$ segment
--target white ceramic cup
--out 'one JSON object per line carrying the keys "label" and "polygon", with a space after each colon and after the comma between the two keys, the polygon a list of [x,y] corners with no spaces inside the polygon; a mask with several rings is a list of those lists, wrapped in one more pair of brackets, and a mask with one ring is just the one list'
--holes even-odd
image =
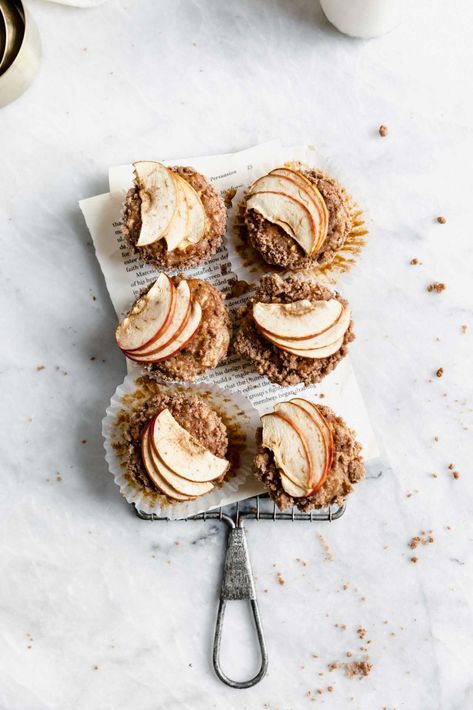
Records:
{"label": "white ceramic cup", "polygon": [[372,38],[385,34],[395,28],[401,21],[405,7],[405,0],[320,0],[322,8],[328,20],[341,32],[350,36],[360,38]]}

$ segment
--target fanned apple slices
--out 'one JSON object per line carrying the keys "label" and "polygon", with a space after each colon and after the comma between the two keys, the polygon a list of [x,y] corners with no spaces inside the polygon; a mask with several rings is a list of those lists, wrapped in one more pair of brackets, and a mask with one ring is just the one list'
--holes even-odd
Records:
{"label": "fanned apple slices", "polygon": [[265,415],[261,418],[263,426],[262,445],[273,453],[275,463],[280,472],[282,488],[291,496],[296,498],[312,496],[325,482],[333,462],[333,437],[331,427],[315,404],[301,398],[295,398],[290,401],[276,404],[273,412]]}
{"label": "fanned apple slices", "polygon": [[142,161],[134,163],[135,183],[139,191],[141,202],[141,229],[137,243],[138,247],[150,245],[162,239],[166,241],[167,250],[172,251],[176,249],[182,250],[193,244],[197,243],[204,237],[206,226],[206,214],[201,200],[198,194],[190,184],[178,174],[170,170],[160,163],[152,161]]}
{"label": "fanned apple slices", "polygon": [[142,460],[149,477],[160,491],[169,497],[181,501],[192,499],[209,493],[215,486],[212,482],[222,477],[228,470],[229,462],[225,459],[216,456],[198,442],[174,418],[168,409],[164,409],[146,426],[142,434],[141,443]]}
{"label": "fanned apple slices", "polygon": [[246,209],[253,209],[270,222],[279,225],[304,251],[309,256],[319,251],[327,236],[329,215],[324,199],[313,183],[300,172],[287,168],[277,168],[254,182],[250,188]]}
{"label": "fanned apple slices", "polygon": [[350,310],[336,299],[324,300],[313,302],[305,299],[286,304],[257,302],[253,307],[253,318],[258,329],[266,339],[282,350],[301,357],[320,359],[330,356],[339,350],[343,343],[344,337],[350,323],[351,317]]}
{"label": "fanned apple slices", "polygon": [[116,339],[120,348],[129,359],[143,363],[153,363],[171,357],[181,351],[190,341],[199,327],[202,319],[202,310],[200,304],[192,299],[190,288],[186,280],[181,280],[176,288],[171,278],[162,273],[148,292],[137,301],[130,313],[116,329]]}

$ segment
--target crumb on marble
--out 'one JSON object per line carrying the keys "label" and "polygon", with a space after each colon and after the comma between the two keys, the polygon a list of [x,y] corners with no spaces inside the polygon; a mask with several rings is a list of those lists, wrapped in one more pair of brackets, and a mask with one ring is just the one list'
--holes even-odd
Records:
{"label": "crumb on marble", "polygon": [[460,475],[460,473],[456,470],[452,472],[453,478],[455,479],[459,479]]}
{"label": "crumb on marble", "polygon": [[466,324],[462,324],[461,327],[461,333],[464,334],[467,332],[468,326]]}
{"label": "crumb on marble", "polygon": [[433,282],[427,286],[427,291],[431,293],[432,292],[439,293],[443,292],[446,288],[445,284],[441,282]]}
{"label": "crumb on marble", "polygon": [[285,584],[285,580],[281,573],[282,572],[277,572],[276,576],[277,582],[278,580],[279,585],[284,586]]}
{"label": "crumb on marble", "polygon": [[455,466],[454,463],[450,463],[448,467],[449,470],[454,470]]}
{"label": "crumb on marble", "polygon": [[439,378],[443,377],[444,371],[443,367],[441,367],[436,370],[436,376]]}
{"label": "crumb on marble", "polygon": [[357,676],[363,677],[364,676],[368,676],[372,669],[372,664],[367,661],[353,661],[353,662],[345,664],[345,672],[347,677],[351,678]]}
{"label": "crumb on marble", "polygon": [[333,555],[327,542],[325,538],[319,533],[318,538],[324,552],[326,562],[327,561],[333,561]]}
{"label": "crumb on marble", "polygon": [[384,125],[380,125],[378,131],[379,129],[379,134],[381,137],[385,137],[388,135],[389,131],[388,127]]}
{"label": "crumb on marble", "polygon": [[90,361],[95,361],[96,359],[96,357],[95,356],[91,356],[90,359]]}
{"label": "crumb on marble", "polygon": [[81,444],[86,444],[87,442],[87,440],[86,439],[82,439],[81,442]]}
{"label": "crumb on marble", "polygon": [[36,367],[36,371],[39,372],[45,369],[45,366],[43,365],[39,365],[37,366]]}
{"label": "crumb on marble", "polygon": [[[418,560],[418,557],[414,556],[410,558],[411,563],[416,564]],[[391,635],[394,635],[392,632]]]}
{"label": "crumb on marble", "polygon": [[360,625],[357,629],[356,632],[361,640],[363,640],[365,638],[367,631],[365,628]]}
{"label": "crumb on marble", "polygon": [[440,224],[445,224],[447,220],[446,220],[445,216],[438,216],[437,218],[437,222]]}
{"label": "crumb on marble", "polygon": [[414,258],[410,260],[410,264],[413,265],[421,265],[422,263],[423,262],[416,258]]}

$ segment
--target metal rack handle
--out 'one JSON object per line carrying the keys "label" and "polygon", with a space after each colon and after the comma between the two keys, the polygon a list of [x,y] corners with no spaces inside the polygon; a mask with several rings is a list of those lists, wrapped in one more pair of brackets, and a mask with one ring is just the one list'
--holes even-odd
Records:
{"label": "metal rack handle", "polygon": [[[216,624],[213,652],[213,665],[215,672],[219,679],[230,687],[242,689],[254,686],[265,676],[268,666],[268,657],[259,610],[257,602],[246,537],[246,532],[243,527],[236,527],[232,526],[228,535],[223,578]],[[223,671],[220,664],[220,651],[226,602],[230,600],[244,600],[250,602],[252,609],[261,656],[261,665],[257,674],[252,678],[246,681],[235,681],[228,677]]]}

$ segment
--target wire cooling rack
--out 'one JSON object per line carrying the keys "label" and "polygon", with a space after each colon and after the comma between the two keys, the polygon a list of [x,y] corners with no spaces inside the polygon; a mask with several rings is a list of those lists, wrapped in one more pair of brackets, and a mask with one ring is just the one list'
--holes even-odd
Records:
{"label": "wire cooling rack", "polygon": [[[234,504],[205,512],[183,519],[185,523],[193,520],[208,521],[220,521],[226,524],[229,528],[222,581],[213,646],[213,666],[216,674],[221,681],[231,687],[241,689],[248,688],[257,684],[266,674],[268,667],[268,655],[256,594],[244,526],[247,520],[265,521],[316,522],[330,522],[338,519],[345,513],[345,505],[303,513],[294,508],[289,511],[280,511],[266,493]],[[220,662],[220,650],[226,602],[231,600],[244,600],[251,604],[260,651],[261,663],[259,670],[255,676],[245,681],[234,681],[223,672]],[[145,513],[135,508],[136,513],[142,520],[167,522],[169,518]]]}

